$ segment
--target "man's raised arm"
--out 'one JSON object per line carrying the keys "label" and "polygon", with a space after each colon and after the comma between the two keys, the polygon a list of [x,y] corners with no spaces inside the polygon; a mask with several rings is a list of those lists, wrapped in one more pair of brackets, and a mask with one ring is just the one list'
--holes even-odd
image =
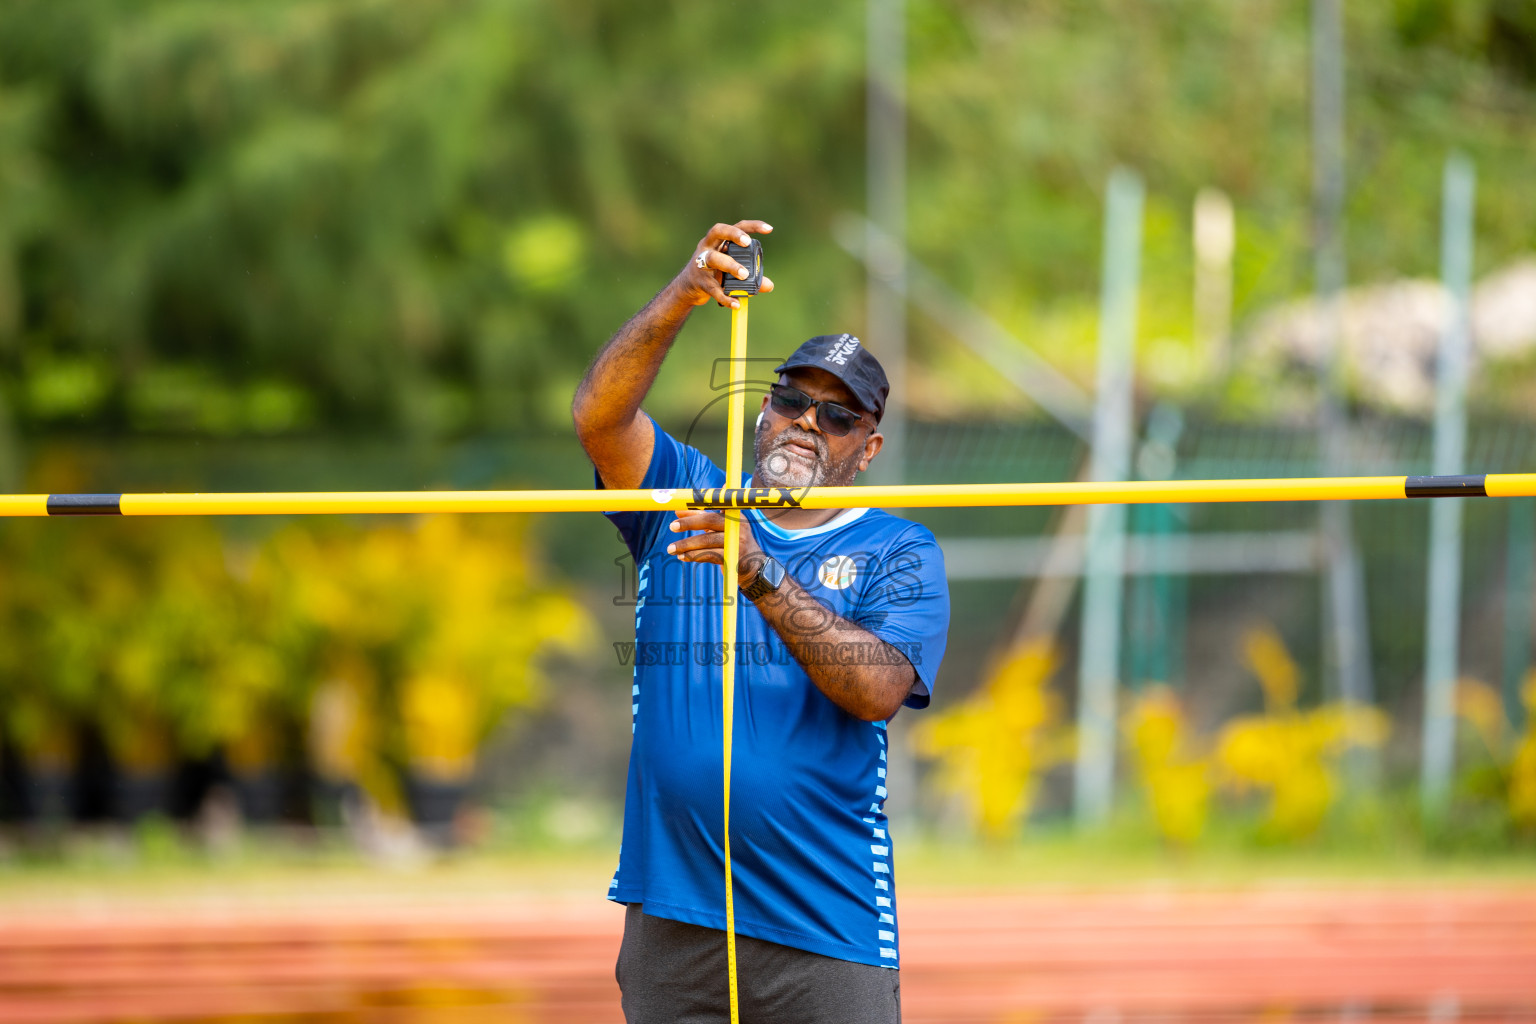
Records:
{"label": "man's raised arm", "polygon": [[[668,351],[693,308],[713,299],[722,306],[737,307],[740,302],[725,295],[717,275],[723,272],[742,279],[748,275],[746,269],[719,250],[725,242],[750,245],[749,233],[767,234],[773,229],[761,220],[743,220],[733,225],[716,224],[696,246],[688,262],[678,275],[602,347],[590,366],[573,396],[572,413],[577,436],[608,489],[633,489],[640,485],[651,459],[654,435],[640,411],[641,402],[652,386]],[[773,283],[765,277],[759,292],[771,292]]]}

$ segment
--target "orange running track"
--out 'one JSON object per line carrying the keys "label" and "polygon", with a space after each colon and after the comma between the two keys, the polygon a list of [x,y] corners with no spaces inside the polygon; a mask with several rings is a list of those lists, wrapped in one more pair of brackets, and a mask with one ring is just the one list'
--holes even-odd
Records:
{"label": "orange running track", "polygon": [[[1445,889],[1300,888],[1212,891],[1151,890],[953,895],[909,893],[902,900],[904,1017],[908,1024],[1068,1020],[1107,1024],[1136,1020],[1536,1020],[1536,886]],[[0,1024],[214,1020],[233,1017],[319,1022],[499,1021],[520,1024],[610,1024],[621,1021],[613,968],[622,923],[619,911],[597,899],[511,900],[493,896],[472,906],[330,903],[311,909],[238,907],[64,907],[7,912],[0,930]]]}

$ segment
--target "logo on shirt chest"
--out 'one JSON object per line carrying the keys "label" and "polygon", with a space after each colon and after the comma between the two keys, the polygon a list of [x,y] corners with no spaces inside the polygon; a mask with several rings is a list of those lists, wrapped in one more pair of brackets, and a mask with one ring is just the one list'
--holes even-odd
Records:
{"label": "logo on shirt chest", "polygon": [[857,563],[848,555],[833,555],[822,562],[818,568],[818,578],[822,585],[830,589],[844,590],[852,585],[858,574]]}

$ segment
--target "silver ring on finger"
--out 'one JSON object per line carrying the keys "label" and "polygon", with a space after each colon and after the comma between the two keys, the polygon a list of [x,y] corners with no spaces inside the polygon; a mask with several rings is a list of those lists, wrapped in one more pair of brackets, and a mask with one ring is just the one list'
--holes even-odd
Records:
{"label": "silver ring on finger", "polygon": [[701,270],[708,270],[707,256],[708,250],[701,250],[696,256],[694,260],[695,266]]}

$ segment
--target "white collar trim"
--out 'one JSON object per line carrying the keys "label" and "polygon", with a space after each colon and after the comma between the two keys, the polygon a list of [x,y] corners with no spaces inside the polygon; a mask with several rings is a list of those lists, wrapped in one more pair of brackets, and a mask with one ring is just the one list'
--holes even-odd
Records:
{"label": "white collar trim", "polygon": [[754,528],[760,528],[772,535],[781,539],[799,539],[819,535],[837,530],[853,522],[870,510],[866,508],[851,508],[843,510],[831,520],[819,526],[800,529],[785,529],[766,519],[758,509],[748,509],[749,514],[753,512],[752,521]]}
{"label": "white collar trim", "polygon": [[[755,528],[762,528],[770,534],[781,539],[797,539],[819,535],[839,529],[853,522],[870,510],[866,507],[843,509],[829,521],[818,526],[799,529],[787,529],[779,526],[768,520],[758,509],[745,509]],[[751,482],[750,474],[743,474],[746,478],[743,486],[750,486]]]}

